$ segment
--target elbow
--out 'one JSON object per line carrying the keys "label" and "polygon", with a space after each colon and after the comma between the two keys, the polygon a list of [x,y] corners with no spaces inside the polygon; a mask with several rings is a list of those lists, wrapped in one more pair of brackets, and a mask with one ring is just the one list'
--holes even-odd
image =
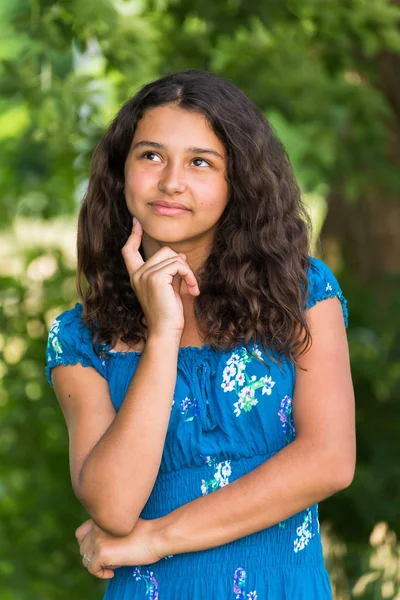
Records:
{"label": "elbow", "polygon": [[139,515],[135,518],[130,516],[132,514],[127,509],[106,507],[102,506],[100,507],[86,506],[85,508],[96,525],[103,531],[114,537],[126,537],[132,532],[137,522]]}
{"label": "elbow", "polygon": [[355,459],[347,457],[340,457],[336,456],[333,461],[331,469],[329,469],[331,483],[333,487],[335,493],[343,490],[349,487],[352,483],[354,478],[355,470]]}
{"label": "elbow", "polygon": [[75,492],[78,500],[86,510],[91,518],[97,526],[105,532],[115,537],[124,537],[130,534],[133,530],[139,517],[135,510],[131,510],[127,507],[120,506],[113,502],[109,504],[99,501],[98,497],[94,500],[89,498],[84,494]]}
{"label": "elbow", "polygon": [[92,517],[93,520],[100,529],[105,532],[114,537],[125,537],[129,535],[133,530],[136,524],[137,520],[127,519],[121,518],[121,515],[104,514],[98,513],[100,514],[93,514]]}
{"label": "elbow", "polygon": [[336,473],[335,486],[337,492],[343,490],[347,488],[352,484],[354,477],[354,469],[350,466],[344,466]]}

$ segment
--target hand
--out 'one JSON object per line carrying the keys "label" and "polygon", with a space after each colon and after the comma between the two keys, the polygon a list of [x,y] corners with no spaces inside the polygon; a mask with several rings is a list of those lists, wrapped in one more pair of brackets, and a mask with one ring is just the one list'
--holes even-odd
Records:
{"label": "hand", "polygon": [[115,537],[103,531],[90,519],[82,524],[76,531],[75,535],[80,546],[80,556],[85,556],[81,561],[92,575],[102,579],[108,579],[114,577],[114,569],[124,566],[138,566],[151,564],[165,558],[157,552],[154,546],[155,539],[153,521],[144,520],[139,518],[135,527],[129,535],[124,537]]}
{"label": "hand", "polygon": [[190,294],[197,296],[200,292],[195,275],[189,266],[183,253],[177,253],[168,247],[164,247],[159,250],[144,263],[139,251],[143,230],[138,220],[133,225],[132,232],[122,250],[122,254],[129,274],[131,285],[141,305],[145,316],[149,334],[174,335],[180,338],[184,328],[184,314],[182,301],[180,295],[180,288],[182,280],[184,280]]}

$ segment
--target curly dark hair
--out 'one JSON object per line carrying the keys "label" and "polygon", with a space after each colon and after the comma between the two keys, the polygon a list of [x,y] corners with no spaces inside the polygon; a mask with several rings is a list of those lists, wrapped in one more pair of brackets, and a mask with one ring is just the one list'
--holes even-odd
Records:
{"label": "curly dark hair", "polygon": [[[239,343],[259,342],[268,355],[278,361],[285,357],[295,362],[312,342],[305,315],[308,292],[309,240],[310,222],[302,204],[300,192],[286,151],[263,114],[242,91],[222,78],[204,71],[191,70],[166,76],[146,85],[121,108],[94,152],[88,189],[79,214],[77,288],[83,302],[83,321],[93,332],[94,348],[101,353],[102,344],[116,345],[117,339],[130,345],[146,341],[146,324],[141,306],[131,286],[121,251],[131,232],[132,218],[127,208],[124,193],[124,167],[138,122],[148,109],[169,104],[204,115],[227,152],[227,174],[230,190],[229,202],[219,220],[212,248],[197,276],[201,293],[194,301],[195,319],[204,341],[216,350],[232,349]],[[84,291],[82,283],[83,274],[88,284]],[[145,260],[142,245],[139,250]]]}

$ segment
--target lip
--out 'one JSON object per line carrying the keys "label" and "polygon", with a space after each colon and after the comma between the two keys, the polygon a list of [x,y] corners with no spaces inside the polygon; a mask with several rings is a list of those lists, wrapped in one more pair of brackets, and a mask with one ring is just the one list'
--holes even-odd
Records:
{"label": "lip", "polygon": [[186,206],[180,203],[172,202],[157,201],[150,204],[153,206],[163,206],[169,208],[177,208],[181,209],[188,210]]}
{"label": "lip", "polygon": [[155,202],[157,203],[151,203],[150,206],[155,213],[167,216],[171,216],[183,214],[189,212],[189,210],[181,204],[177,203],[161,203]]}

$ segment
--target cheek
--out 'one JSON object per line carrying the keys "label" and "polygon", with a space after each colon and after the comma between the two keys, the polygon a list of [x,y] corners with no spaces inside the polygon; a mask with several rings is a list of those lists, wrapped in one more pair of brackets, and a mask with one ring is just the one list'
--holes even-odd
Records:
{"label": "cheek", "polygon": [[147,193],[147,191],[153,187],[154,183],[154,176],[150,173],[145,171],[135,170],[130,170],[126,173],[125,184],[125,192],[126,196],[134,200],[143,195]]}
{"label": "cheek", "polygon": [[202,183],[204,184],[198,188],[198,201],[197,203],[202,210],[208,212],[210,217],[220,216],[228,202],[229,194],[229,187],[227,181],[218,177]]}

